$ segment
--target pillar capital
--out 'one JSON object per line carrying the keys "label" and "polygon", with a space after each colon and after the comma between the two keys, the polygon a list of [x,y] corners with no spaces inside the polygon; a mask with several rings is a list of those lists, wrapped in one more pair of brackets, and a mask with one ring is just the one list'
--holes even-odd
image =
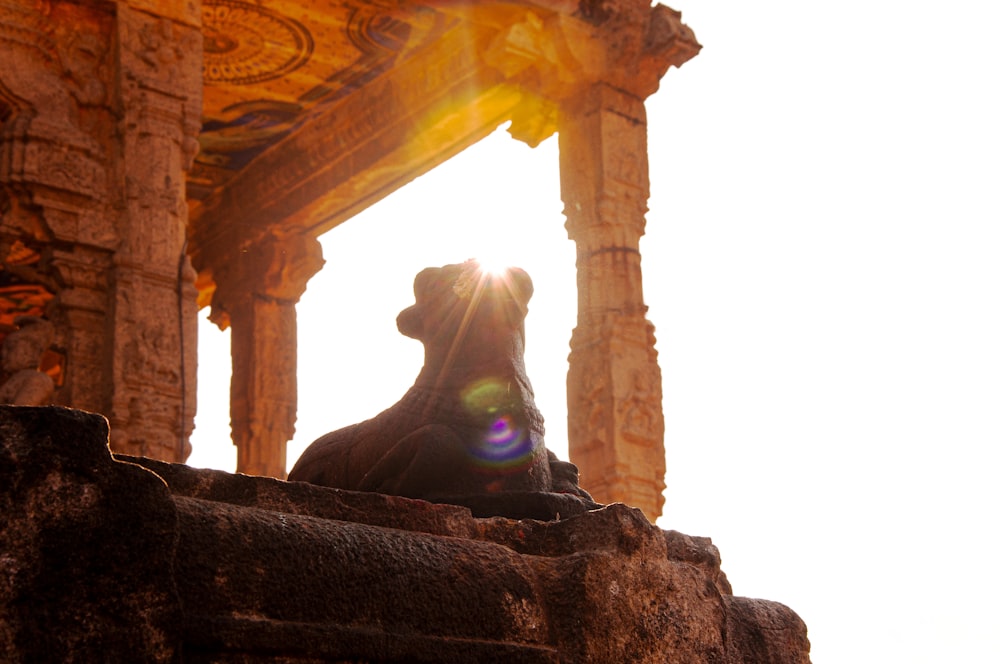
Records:
{"label": "pillar capital", "polygon": [[595,84],[563,102],[560,115],[559,130],[561,183],[567,231],[583,252],[591,253],[617,247],[638,248],[639,238],[644,234],[649,186],[645,106],[641,100],[607,84]]}
{"label": "pillar capital", "polygon": [[[593,86],[607,86],[624,92],[640,102],[658,89],[660,79],[671,66],[679,67],[697,54],[701,47],[690,28],[681,22],[681,13],[662,5],[651,6],[644,0],[615,0],[601,3],[581,3],[573,12],[562,2],[537,2],[523,8],[517,17],[506,17],[483,53],[483,60],[525,93],[521,108],[514,111],[510,131],[513,136],[534,146],[557,129],[559,105],[566,100],[583,95]],[[486,7],[475,10],[477,20],[486,23],[489,12],[512,11],[507,9],[488,9],[490,3],[482,3]]]}
{"label": "pillar capital", "polygon": [[572,96],[582,87],[599,83],[609,84],[644,99],[657,90],[660,79],[671,66],[678,67],[697,55],[701,47],[690,28],[681,22],[681,13],[662,5],[651,6],[642,0],[619,0],[602,3],[600,8],[588,13],[545,12],[543,8],[525,9],[519,19],[507,22],[491,41],[484,55],[487,62],[506,76],[554,100]]}
{"label": "pillar capital", "polygon": [[210,319],[224,330],[230,324],[232,312],[253,298],[293,306],[305,291],[309,279],[321,269],[324,263],[321,245],[315,237],[307,234],[289,234],[269,233],[232,251],[226,258],[215,257],[199,277],[199,290],[210,292],[212,311]]}

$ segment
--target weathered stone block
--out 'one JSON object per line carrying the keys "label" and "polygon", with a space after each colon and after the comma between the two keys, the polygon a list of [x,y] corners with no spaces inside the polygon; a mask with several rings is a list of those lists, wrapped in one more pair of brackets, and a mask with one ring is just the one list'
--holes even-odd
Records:
{"label": "weathered stone block", "polygon": [[662,662],[808,664],[805,624],[784,605],[732,596],[711,541],[655,528],[638,510],[618,504],[559,520],[477,518],[465,507],[211,471],[109,454],[107,422],[100,416],[54,407],[0,407],[0,506],[7,518],[0,528],[0,661],[370,662]]}
{"label": "weathered stone block", "polygon": [[0,662],[175,661],[181,646],[181,604],[173,582],[173,569],[177,532],[177,509],[163,480],[133,464],[112,462],[108,446],[108,425],[103,416],[57,407],[0,406],[0,535]]}

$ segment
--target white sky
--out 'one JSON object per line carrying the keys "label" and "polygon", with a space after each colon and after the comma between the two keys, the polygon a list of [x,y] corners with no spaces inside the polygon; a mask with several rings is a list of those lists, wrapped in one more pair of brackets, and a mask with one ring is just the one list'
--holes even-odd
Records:
{"label": "white sky", "polygon": [[[979,0],[840,2],[675,0],[706,49],[694,60],[667,75],[648,107],[652,192],[642,248],[646,298],[663,369],[668,471],[664,527],[714,538],[736,594],[783,601],[807,620],[815,664],[997,662],[1000,581],[996,524],[1000,423],[1000,76],[1000,6]],[[565,362],[575,314],[574,248],[563,230],[555,139],[533,150],[499,132],[323,237],[326,268],[312,280],[299,306],[300,411],[288,465],[316,436],[389,407],[412,383],[422,360],[420,344],[397,334],[394,316],[412,302],[412,277],[421,269],[492,252],[529,271],[537,287],[528,319],[528,370],[547,421],[547,444],[565,458]],[[205,323],[200,338],[199,406],[191,465],[233,469],[236,458],[228,435],[228,337]]]}

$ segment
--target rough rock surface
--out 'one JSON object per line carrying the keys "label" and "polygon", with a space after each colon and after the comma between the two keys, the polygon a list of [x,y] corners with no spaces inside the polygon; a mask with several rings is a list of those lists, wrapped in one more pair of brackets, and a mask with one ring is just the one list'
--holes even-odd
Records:
{"label": "rough rock surface", "polygon": [[358,493],[125,457],[113,458],[107,448],[108,427],[101,416],[54,407],[0,407],[0,507],[6,516],[0,527],[0,661],[371,662],[662,662],[808,664],[806,626],[788,607],[772,602],[733,597],[711,541],[653,527],[638,510],[617,504],[557,521],[477,517],[468,508],[372,493]]}
{"label": "rough rock surface", "polygon": [[134,465],[110,461],[107,421],[101,416],[65,408],[1,406],[0,411],[0,591],[0,662],[170,661],[176,654],[183,613],[171,573],[177,538],[177,511],[166,486],[158,477]]}

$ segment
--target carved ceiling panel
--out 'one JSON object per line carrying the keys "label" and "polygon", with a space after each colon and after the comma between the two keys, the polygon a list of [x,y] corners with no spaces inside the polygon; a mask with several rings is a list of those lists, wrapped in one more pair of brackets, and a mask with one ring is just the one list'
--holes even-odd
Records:
{"label": "carved ceiling panel", "polygon": [[342,97],[360,88],[442,33],[451,19],[426,7],[393,3],[325,0],[253,3],[240,0],[203,0],[204,70],[203,127],[195,166],[188,179],[188,200],[202,201],[263,152]]}

